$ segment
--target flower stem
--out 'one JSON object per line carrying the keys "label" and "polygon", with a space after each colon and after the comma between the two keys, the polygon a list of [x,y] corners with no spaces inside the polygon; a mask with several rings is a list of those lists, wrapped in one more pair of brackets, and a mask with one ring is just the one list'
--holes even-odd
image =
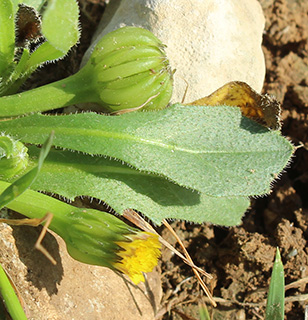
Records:
{"label": "flower stem", "polygon": [[[7,117],[12,117],[51,110],[75,104],[86,103],[94,103],[98,105],[96,109],[103,111],[116,112],[128,109],[134,110],[159,110],[165,108],[169,103],[172,92],[172,73],[162,44],[152,33],[145,29],[133,27],[127,27],[118,29],[105,36],[99,41],[85,66],[77,73],[65,79],[22,93],[6,96],[2,96],[11,90],[0,92],[0,118]],[[16,89],[12,84],[12,90]],[[16,78],[19,75],[17,71]]]}
{"label": "flower stem", "polygon": [[[30,218],[43,218],[47,212],[51,212],[53,214],[52,227],[51,229],[57,233],[62,233],[66,230],[60,225],[64,224],[65,216],[71,213],[72,206],[68,205],[46,195],[30,190],[26,190],[24,193],[8,204],[7,203],[7,208],[11,209],[24,215]],[[11,184],[0,180],[0,193],[1,193]]]}
{"label": "flower stem", "polygon": [[[121,220],[108,213],[92,209],[77,208],[45,195],[28,189],[22,194],[7,205],[8,208],[19,212],[30,218],[43,218],[48,211],[53,215],[49,228],[59,234],[65,241],[69,254],[75,259],[84,263],[108,267],[110,269],[119,271],[128,275],[135,284],[144,280],[142,273],[152,271],[160,255],[160,246],[158,235],[148,232],[142,232],[135,228],[128,225]],[[10,184],[0,180],[0,193],[7,188]],[[2,219],[2,222],[10,223],[7,219]]]}
{"label": "flower stem", "polygon": [[[32,219],[45,217],[46,213],[51,213],[53,216],[48,228],[55,232],[64,239],[69,253],[73,258],[84,263],[108,267],[114,270],[113,265],[121,258],[116,254],[119,249],[118,241],[125,241],[127,235],[134,235],[138,230],[128,225],[114,216],[105,212],[92,209],[79,208],[62,202],[49,196],[28,189],[13,201],[7,204],[7,208],[18,212]],[[10,184],[0,180],[0,192],[3,192]]]}
{"label": "flower stem", "polygon": [[24,92],[7,96],[0,97],[0,117],[7,117],[16,116],[55,109],[78,103],[91,102],[96,102],[95,96],[96,96],[92,89],[91,77],[88,76],[91,68],[83,68],[77,73],[64,79]]}

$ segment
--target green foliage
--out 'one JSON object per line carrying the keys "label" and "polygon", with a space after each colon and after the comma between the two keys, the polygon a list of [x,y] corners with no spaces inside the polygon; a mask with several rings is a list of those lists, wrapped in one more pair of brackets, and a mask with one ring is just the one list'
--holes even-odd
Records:
{"label": "green foliage", "polygon": [[[0,264],[0,299],[2,298],[9,313],[12,318],[12,320],[27,320],[26,316],[22,308],[13,288],[2,266]],[[1,315],[1,309],[0,311],[0,317]]]}
{"label": "green foliage", "polygon": [[[129,113],[117,117],[113,117],[90,113],[56,116],[36,115],[0,122],[0,130],[5,132],[26,143],[37,144],[43,143],[51,130],[55,130],[54,145],[71,151],[54,151],[47,159],[41,174],[33,188],[57,193],[71,199],[79,195],[86,195],[102,199],[119,213],[129,207],[139,210],[158,223],[164,218],[179,218],[198,222],[209,221],[216,224],[231,225],[239,224],[241,215],[246,211],[249,204],[246,196],[267,193],[274,178],[284,167],[292,154],[292,145],[276,131],[271,131],[242,116],[237,108],[225,107],[196,107],[176,105],[158,112]],[[35,164],[36,151],[32,148],[30,152],[32,160]],[[101,155],[106,158],[79,154],[73,151],[79,151],[93,155]],[[117,159],[125,162],[117,162],[109,158]]]}
{"label": "green foliage", "polygon": [[[95,103],[98,110],[114,112],[124,112],[128,110],[156,110],[165,108],[168,104],[172,93],[172,73],[161,42],[149,31],[141,28],[131,27],[125,27],[116,30],[105,36],[99,41],[86,65],[76,74],[56,82],[19,94],[2,97],[0,101],[1,106],[0,117],[9,117],[50,110],[74,104],[87,103]],[[41,63],[41,58],[47,55],[51,58],[56,59],[59,50],[46,40],[29,58],[24,59],[27,65],[37,65]],[[60,41],[55,38],[55,42]]]}
{"label": "green foliage", "polygon": [[45,2],[47,2],[47,0],[12,0],[11,2],[13,3],[14,11],[16,11],[18,10],[18,6],[19,4],[23,4],[33,8],[38,11],[42,8]]}
{"label": "green foliage", "polygon": [[200,320],[211,320],[211,318],[208,310],[206,304],[202,303],[199,303],[199,308]]}
{"label": "green foliage", "polygon": [[56,49],[62,52],[62,56],[66,54],[70,49],[73,46],[78,42],[80,34],[78,25],[79,13],[78,5],[76,1],[66,0],[49,0],[49,3],[44,13],[42,21],[42,32],[47,41]]}
{"label": "green foliage", "polygon": [[39,66],[47,62],[59,59],[64,57],[70,49],[72,47],[78,42],[80,35],[79,27],[78,25],[79,11],[78,6],[75,0],[50,0],[47,7],[44,12],[42,20],[42,33],[46,40],[43,44],[38,47],[30,56],[25,68],[25,72],[28,74],[34,71]]}
{"label": "green foliage", "polygon": [[[70,199],[84,195],[103,200],[119,214],[129,207],[142,212],[159,225],[165,217],[188,220],[198,222],[208,221],[216,224],[229,226],[239,224],[243,213],[249,205],[249,200],[245,197],[211,197],[186,188],[181,187],[155,174],[149,174],[138,171],[119,162],[108,158],[75,153],[65,150],[51,150],[37,179],[31,188],[35,190],[43,190],[58,194]],[[36,165],[36,161],[39,149],[35,147],[29,147],[29,152],[32,165]]]}
{"label": "green foliage", "polygon": [[12,67],[13,60],[14,56],[15,38],[15,28],[13,16],[13,8],[12,4],[10,0],[2,0],[0,3],[0,81],[0,86],[6,76],[7,77]]}
{"label": "green foliage", "polygon": [[[35,167],[15,181],[0,195],[0,209],[8,204],[20,195],[26,190],[30,187],[37,177],[42,167],[44,161],[50,149],[52,143],[53,135],[52,133],[46,141],[42,147],[39,154],[37,162],[37,166]],[[17,157],[13,155],[13,160]],[[2,164],[1,160],[0,164]]]}
{"label": "green foliage", "polygon": [[224,107],[200,107],[175,105],[159,112],[128,113],[118,117],[112,117],[91,113],[75,114],[59,116],[34,115],[0,123],[1,130],[26,143],[38,144],[43,143],[51,130],[55,129],[54,145],[59,147],[94,154],[102,155],[121,160],[139,170],[158,174],[182,186],[193,189],[208,195],[217,197],[228,196],[252,196],[270,192],[270,183],[286,165],[292,153],[292,145],[276,131],[271,131],[247,118],[242,117],[240,111],[236,108]]}
{"label": "green foliage", "polygon": [[46,9],[44,11],[42,19],[42,34],[46,41],[36,48],[33,52],[29,50],[31,40],[27,41],[23,47],[19,48],[15,47],[15,21],[17,16],[18,6],[20,4],[28,5],[34,9],[40,10],[45,1],[40,0],[18,1],[2,0],[0,6],[0,96],[15,93],[22,84],[38,67],[47,62],[64,57],[73,45],[77,44],[80,34],[78,24],[79,9],[76,0],[52,0],[48,1]]}
{"label": "green foliage", "polygon": [[10,178],[17,175],[26,168],[28,164],[28,160],[27,149],[20,141],[17,141],[8,136],[2,135],[0,137],[0,178]]}
{"label": "green foliage", "polygon": [[[172,74],[161,43],[153,34],[143,28],[127,27],[111,32],[100,40],[85,67],[72,77],[16,95],[0,97],[0,117],[4,118],[35,113],[16,119],[0,121],[0,131],[30,145],[30,163],[24,186],[31,180],[33,190],[49,191],[71,199],[77,196],[87,196],[99,198],[120,213],[128,207],[141,211],[158,224],[165,218],[185,219],[198,222],[209,221],[216,224],[237,225],[249,204],[247,197],[268,193],[272,182],[286,165],[293,151],[292,145],[277,131],[272,131],[242,116],[238,108],[223,106],[215,107],[174,105],[161,111],[129,113],[114,117],[92,113],[50,116],[36,113],[82,102],[94,102],[112,111],[144,109],[161,109],[167,107],[172,91]],[[75,0],[53,0],[48,2],[42,18],[42,31],[46,41],[32,52],[25,47],[8,81],[3,84],[2,95],[12,93],[35,68],[48,60],[57,59],[65,54],[78,39],[78,10]],[[55,133],[53,144],[59,149],[51,151],[39,175],[31,168],[41,169],[41,160],[37,160],[38,150],[34,145],[43,144],[53,129]],[[7,19],[8,12],[3,11],[3,20]],[[39,9],[43,1],[34,5]],[[7,24],[8,30],[13,30],[11,24]]]}
{"label": "green foliage", "polygon": [[[161,42],[147,30],[132,27],[117,30],[105,36],[99,43],[86,66],[75,75],[52,84],[17,95],[13,95],[29,75],[41,65],[49,61],[62,58],[79,39],[78,8],[75,0],[49,0],[42,18],[42,33],[45,41],[32,52],[28,44],[21,48],[15,48],[15,18],[19,3],[25,3],[40,11],[45,1],[40,0],[16,1],[3,0],[0,4],[0,118],[0,133],[0,166],[2,170],[0,184],[0,207],[6,206],[31,218],[42,218],[48,210],[54,214],[50,228],[64,238],[72,256],[84,262],[110,267],[119,258],[114,256],[115,242],[125,234],[134,230],[121,222],[115,222],[115,217],[96,210],[73,207],[36,191],[46,191],[71,199],[77,196],[88,196],[100,199],[119,213],[128,208],[140,211],[159,225],[163,219],[172,218],[230,226],[239,224],[242,216],[249,206],[248,196],[256,196],[269,193],[271,185],[289,161],[293,151],[292,144],[277,131],[272,131],[241,115],[239,108],[226,106],[185,106],[177,104],[166,109],[172,93],[172,75]],[[283,319],[284,297],[283,267],[277,250],[269,293],[266,315],[267,319]],[[125,110],[160,110],[110,116],[91,113],[52,116],[35,113],[83,102],[94,102],[108,110],[121,113]],[[5,295],[11,292],[0,267],[0,292],[13,319],[24,319],[22,312],[14,316],[11,310],[13,305],[19,313],[16,299],[11,303]],[[25,174],[14,181],[13,177],[19,170],[18,156],[24,147],[23,143],[27,143],[29,157]],[[113,237],[113,245],[104,248],[105,235]],[[16,153],[7,135],[19,140]],[[52,138],[48,135],[55,130],[53,144],[56,148],[51,150]],[[21,115],[25,116],[17,119],[4,119]],[[209,316],[200,309],[204,319]]]}
{"label": "green foliage", "polygon": [[266,320],[284,320],[284,311],[285,287],[284,270],[280,254],[279,249],[277,248],[275,260],[272,272],[272,276],[268,293],[267,303],[266,310]]}

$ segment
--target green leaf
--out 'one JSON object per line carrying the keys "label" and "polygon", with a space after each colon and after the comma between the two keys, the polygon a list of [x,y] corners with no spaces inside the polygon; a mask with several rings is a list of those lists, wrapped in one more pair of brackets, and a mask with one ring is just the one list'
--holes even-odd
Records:
{"label": "green leaf", "polygon": [[80,34],[78,23],[79,14],[78,3],[74,0],[50,0],[43,14],[42,25],[42,32],[47,41],[40,45],[30,56],[26,49],[15,71],[13,62],[15,43],[15,15],[18,9],[18,4],[24,4],[40,11],[46,0],[26,0],[28,1],[15,0],[12,2],[8,0],[0,1],[0,52],[0,96],[9,95],[15,92],[31,73],[37,69],[42,64],[62,58],[67,54],[71,47],[75,45],[78,41]]}
{"label": "green leaf", "polygon": [[[23,69],[20,68],[24,79],[19,80],[22,82],[26,78],[41,65],[48,62],[63,58],[67,54],[71,47],[77,43],[80,35],[78,24],[79,12],[78,6],[75,0],[50,0],[43,14],[42,22],[41,26],[42,32],[47,41],[41,44],[31,55],[25,64],[22,63]],[[30,0],[28,1],[19,1],[15,2],[16,7],[20,2],[39,10],[41,8],[45,1]]]}
{"label": "green leaf", "polygon": [[65,55],[70,49],[70,48],[76,44],[79,38],[80,33],[78,24],[79,14],[79,10],[77,2],[74,0],[49,0],[48,5],[43,15],[42,22],[42,32],[45,37],[50,44],[55,48],[60,51]]}
{"label": "green leaf", "polygon": [[[35,190],[46,191],[58,194],[72,200],[77,196],[87,196],[97,198],[102,200],[120,214],[127,208],[132,208],[141,212],[158,224],[165,218],[182,219],[201,223],[205,221],[220,225],[230,226],[240,224],[242,216],[249,206],[249,200],[244,197],[210,197],[189,189],[181,187],[156,175],[144,173],[133,169],[114,160],[96,156],[92,156],[60,150],[51,150],[37,179],[30,188]],[[33,146],[28,148],[33,165],[36,165],[36,160],[39,152],[38,148]]]}
{"label": "green leaf", "polygon": [[29,74],[35,70],[39,66],[47,62],[63,58],[74,45],[78,42],[80,34],[78,23],[79,21],[79,11],[78,6],[75,0],[50,0],[43,14],[42,22],[41,26],[42,32],[47,41],[40,45],[31,55],[28,61],[24,73]]}
{"label": "green leaf", "polygon": [[9,0],[1,0],[0,3],[0,77],[3,77],[7,75],[5,71],[13,61],[14,56],[15,40],[15,24],[13,8],[12,2]]}
{"label": "green leaf", "polygon": [[200,320],[211,320],[211,318],[209,312],[205,303],[199,303],[199,310]]}
{"label": "green leaf", "polygon": [[28,156],[27,149],[24,144],[19,141],[13,139],[9,136],[1,135],[0,138],[0,178],[7,179],[11,178],[18,175],[27,168],[28,164]]}
{"label": "green leaf", "polygon": [[2,90],[0,90],[0,96],[14,94],[25,80],[27,76],[24,72],[25,72],[27,63],[30,55],[29,49],[24,48],[21,55],[20,60],[19,60],[17,65],[14,65],[14,67],[11,72],[7,81],[3,86]]}
{"label": "green leaf", "polygon": [[275,260],[272,273],[272,276],[269,289],[266,310],[266,320],[284,320],[284,309],[285,289],[284,270],[280,254],[279,249],[277,248]]}
{"label": "green leaf", "polygon": [[38,156],[37,166],[35,167],[27,173],[22,176],[15,181],[5,190],[1,193],[0,198],[0,208],[2,208],[19,196],[26,190],[30,187],[37,177],[42,167],[44,161],[52,145],[53,134],[52,132],[42,147]]}
{"label": "green leaf", "polygon": [[0,264],[0,299],[2,298],[5,303],[7,309],[9,313],[13,320],[27,320],[26,316],[19,301],[11,284],[2,266]]}
{"label": "green leaf", "polygon": [[54,144],[59,147],[85,152],[91,154],[99,154],[118,159],[144,172],[149,172],[160,175],[183,186],[200,191],[203,195],[218,196],[249,196],[269,193],[271,184],[288,162],[293,151],[292,144],[277,131],[271,131],[249,119],[242,116],[238,108],[223,106],[216,107],[182,106],[178,104],[164,110],[156,112],[149,112],[129,113],[116,117],[100,115],[93,113],[74,114],[59,116],[50,116],[37,114],[8,121],[0,121],[0,130],[12,135],[24,142],[35,144],[40,144],[45,140],[51,130],[55,130]]}
{"label": "green leaf", "polygon": [[[31,7],[38,11],[40,11],[43,6],[48,0],[12,0],[13,5],[16,13],[19,4],[23,4],[27,6]],[[52,2],[52,0],[49,0],[49,2]],[[73,2],[75,1],[70,1]]]}
{"label": "green leaf", "polygon": [[15,9],[17,12],[18,4],[23,4],[33,8],[39,11],[43,5],[47,0],[12,0]]}
{"label": "green leaf", "polygon": [[38,67],[46,62],[59,59],[63,57],[64,56],[63,52],[57,49],[48,42],[44,42],[31,54],[27,62],[23,71],[24,72],[24,76],[28,76],[31,73],[37,69],[37,67]]}

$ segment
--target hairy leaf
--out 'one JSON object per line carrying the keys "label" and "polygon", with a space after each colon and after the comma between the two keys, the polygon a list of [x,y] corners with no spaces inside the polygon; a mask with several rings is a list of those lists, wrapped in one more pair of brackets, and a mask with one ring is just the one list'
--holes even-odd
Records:
{"label": "hairy leaf", "polygon": [[[201,223],[205,221],[220,225],[225,225],[229,226],[239,224],[242,216],[249,205],[249,200],[244,197],[212,197],[204,195],[192,190],[181,187],[156,175],[144,173],[133,169],[116,161],[101,157],[86,155],[60,150],[51,150],[37,179],[31,188],[35,190],[42,190],[58,194],[72,200],[77,196],[88,196],[97,198],[102,200],[117,212],[122,213],[124,209],[131,208],[140,211],[159,225],[164,218],[182,219]],[[34,166],[36,165],[39,149],[33,146],[28,149]]]}
{"label": "hairy leaf", "polygon": [[27,74],[29,74],[32,72],[38,67],[43,64],[50,61],[59,59],[63,57],[66,53],[67,52],[64,53],[61,51],[57,49],[48,42],[44,42],[31,54],[25,66],[25,70],[23,71]]}
{"label": "hairy leaf", "polygon": [[148,112],[130,113],[115,117],[88,113],[57,116],[50,116],[37,114],[13,120],[0,122],[0,130],[12,135],[28,143],[39,144],[44,142],[52,128],[55,132],[54,144],[59,147],[80,151],[87,153],[104,155],[121,160],[139,170],[158,174],[181,185],[211,196],[248,196],[269,193],[271,184],[288,162],[293,150],[292,145],[277,131],[271,131],[249,119],[242,116],[238,108],[225,106],[211,107],[175,105],[159,112]]}
{"label": "hairy leaf", "polygon": [[15,9],[17,12],[18,4],[23,4],[33,8],[37,10],[37,11],[41,9],[41,8],[47,0],[12,0],[13,4],[16,9]]}
{"label": "hairy leaf", "polygon": [[45,37],[50,44],[58,50],[65,54],[70,50],[70,48],[76,44],[79,38],[80,33],[78,24],[79,12],[78,5],[76,0],[49,0],[48,5],[43,15],[42,24],[42,32]]}
{"label": "hairy leaf", "polygon": [[9,0],[1,0],[0,3],[0,78],[6,76],[7,71],[8,67],[13,61],[14,56],[15,40],[15,22],[14,18],[12,2]]}

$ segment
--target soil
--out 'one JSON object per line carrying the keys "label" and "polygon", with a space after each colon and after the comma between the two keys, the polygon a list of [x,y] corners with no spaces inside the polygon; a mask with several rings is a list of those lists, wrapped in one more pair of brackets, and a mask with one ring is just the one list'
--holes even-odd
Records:
{"label": "soil", "polygon": [[[217,308],[211,307],[190,268],[168,250],[164,250],[160,264],[162,285],[164,293],[156,319],[170,320],[181,319],[200,319],[199,312],[201,303],[206,303],[212,319],[263,319],[267,294],[276,247],[279,247],[284,265],[286,288],[286,319],[303,319],[308,297],[308,251],[307,247],[308,233],[308,82],[308,2],[289,0],[260,0],[266,19],[263,47],[266,59],[267,71],[264,92],[275,95],[282,104],[283,135],[289,138],[297,148],[292,161],[279,180],[274,184],[272,192],[269,196],[251,200],[251,205],[240,226],[227,228],[205,224],[200,225],[179,221],[170,223],[184,243],[196,265],[210,273],[214,278],[206,282],[217,303]],[[83,31],[79,46],[73,49],[67,58],[58,62],[56,68],[52,65],[45,66],[44,73],[35,74],[27,84],[28,87],[39,86],[47,82],[58,80],[77,71],[82,56],[89,45],[91,38],[104,10],[105,4],[103,0],[81,0],[81,27]],[[160,231],[164,238],[177,248],[176,240],[162,227]],[[32,282],[41,283],[38,278]]]}
{"label": "soil", "polygon": [[[260,0],[266,19],[266,23],[263,41],[263,48],[266,60],[267,72],[263,91],[276,96],[282,105],[283,135],[289,138],[297,148],[292,161],[279,180],[274,184],[272,192],[269,196],[257,199],[251,199],[251,207],[246,214],[240,227],[224,228],[205,224],[201,226],[182,222],[173,222],[172,225],[183,241],[195,264],[203,268],[214,277],[207,283],[218,304],[217,308],[208,307],[212,319],[264,319],[266,299],[276,247],[280,249],[285,273],[286,293],[285,318],[289,320],[296,319],[304,319],[305,307],[307,311],[308,253],[307,247],[308,233],[308,83],[308,19],[308,2],[289,0]],[[163,319],[199,319],[200,301],[204,300],[202,291],[193,275],[192,271],[179,259],[166,251],[163,255],[161,266],[164,295],[163,304],[166,312]],[[162,230],[164,237],[174,243],[168,231]]]}

